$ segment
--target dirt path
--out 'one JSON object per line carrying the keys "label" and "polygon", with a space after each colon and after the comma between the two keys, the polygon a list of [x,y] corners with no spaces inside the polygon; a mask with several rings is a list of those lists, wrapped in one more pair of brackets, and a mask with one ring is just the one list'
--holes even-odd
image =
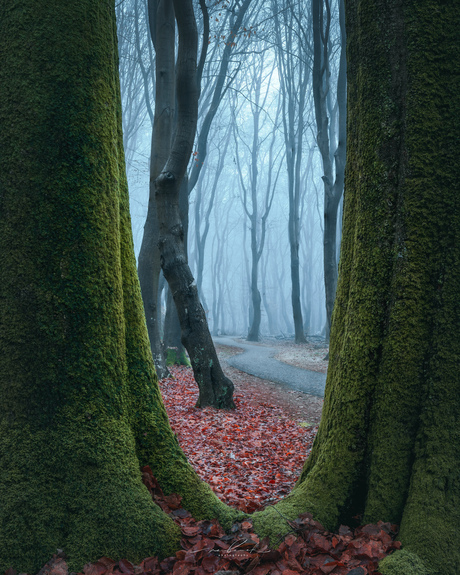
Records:
{"label": "dirt path", "polygon": [[241,348],[220,345],[216,345],[216,349],[223,368],[227,376],[231,378],[235,386],[236,392],[243,389],[252,396],[251,402],[256,406],[266,404],[279,406],[284,410],[287,416],[301,424],[306,426],[311,425],[318,425],[320,420],[323,402],[323,398],[298,391],[289,389],[276,383],[250,375],[235,368],[229,365],[227,360],[243,352]]}
{"label": "dirt path", "polygon": [[292,390],[296,390],[323,398],[325,385],[326,375],[318,371],[314,371],[290,365],[280,361],[274,357],[278,352],[278,348],[273,346],[256,344],[243,341],[227,337],[217,337],[213,340],[220,345],[229,345],[235,347],[242,348],[244,353],[228,359],[228,364],[235,368],[257,377],[280,384]]}

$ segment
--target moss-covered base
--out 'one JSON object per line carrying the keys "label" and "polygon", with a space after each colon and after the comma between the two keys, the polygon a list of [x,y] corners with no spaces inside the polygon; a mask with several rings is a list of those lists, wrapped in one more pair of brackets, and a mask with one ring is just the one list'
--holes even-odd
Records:
{"label": "moss-covered base", "polygon": [[176,348],[169,347],[167,349],[166,366],[180,365],[188,367],[192,367],[190,361],[186,354],[185,350],[182,346],[180,350]]}
{"label": "moss-covered base", "polygon": [[403,549],[387,557],[379,563],[379,571],[384,575],[430,575],[430,571],[426,567],[420,558],[415,554]]}
{"label": "moss-covered base", "polygon": [[2,537],[0,548],[0,572],[11,566],[23,572],[37,572],[58,548],[63,549],[68,557],[70,571],[80,571],[85,563],[106,555],[115,559],[129,557],[133,562],[155,554],[164,556],[174,553],[179,546],[180,531],[170,518],[154,503],[142,482],[131,431],[122,420],[89,418],[67,414],[64,423],[56,425],[53,429],[33,430],[29,427],[0,429],[0,458],[2,465],[0,472],[0,530]]}
{"label": "moss-covered base", "polygon": [[308,501],[305,494],[302,489],[296,488],[293,492],[274,506],[267,507],[263,511],[254,513],[252,517],[255,531],[260,537],[270,537],[270,542],[272,547],[276,547],[287,533],[292,532],[292,528],[288,525],[287,520],[291,521],[298,517],[300,514],[311,510],[312,505],[308,505]]}

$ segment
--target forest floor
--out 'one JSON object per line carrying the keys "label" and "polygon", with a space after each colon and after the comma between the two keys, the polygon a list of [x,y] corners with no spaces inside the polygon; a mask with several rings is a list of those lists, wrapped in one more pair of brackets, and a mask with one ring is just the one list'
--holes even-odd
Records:
{"label": "forest floor", "polygon": [[[323,400],[247,374],[229,366],[225,360],[242,351],[236,347],[216,346],[224,371],[234,381],[236,410],[199,409],[195,407],[198,394],[191,367],[171,367],[172,377],[161,380],[159,384],[171,425],[183,450],[200,477],[208,483],[220,499],[232,506],[249,513],[273,504],[291,491],[310,452],[320,418]],[[142,469],[142,477],[155,502],[179,525],[182,535],[181,548],[175,556],[162,559],[147,557],[138,566],[125,559],[117,561],[103,556],[98,562],[86,564],[79,575],[211,575],[378,575],[378,561],[401,546],[393,540],[397,532],[397,526],[381,522],[352,529],[342,525],[335,534],[328,532],[306,512],[289,524],[293,532],[280,539],[275,548],[270,548],[268,538],[260,540],[254,532],[251,516],[234,524],[226,534],[216,520],[198,522],[181,505],[181,497],[173,494],[165,496],[148,466]],[[276,344],[279,349],[278,358],[301,368],[325,370],[327,366],[323,359],[327,350],[314,344],[299,346],[283,341]],[[38,575],[70,575],[64,552],[58,551]],[[4,575],[17,575],[17,570],[10,568]],[[273,347],[274,341],[265,344]]]}

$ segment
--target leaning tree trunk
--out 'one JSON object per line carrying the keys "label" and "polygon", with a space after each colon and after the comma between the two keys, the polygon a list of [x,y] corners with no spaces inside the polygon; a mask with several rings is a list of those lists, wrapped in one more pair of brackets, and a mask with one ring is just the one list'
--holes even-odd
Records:
{"label": "leaning tree trunk", "polygon": [[[323,416],[314,447],[293,493],[278,505],[283,516],[294,518],[300,511],[309,510],[330,529],[359,515],[362,522],[383,520],[399,524],[403,549],[384,560],[378,569],[384,574],[454,575],[460,573],[460,374],[458,363],[460,355],[460,196],[457,189],[460,177],[456,143],[460,129],[459,43],[460,5],[437,1],[347,0],[349,105],[348,160],[346,175],[342,253],[337,294],[332,323],[330,358]],[[256,522],[259,531],[279,532],[281,516],[271,510],[264,512]]]}
{"label": "leaning tree trunk", "polygon": [[114,559],[126,557],[135,562],[152,554],[169,555],[179,547],[180,532],[171,520],[154,504],[141,479],[140,466],[149,464],[165,491],[184,494],[184,506],[203,517],[220,516],[229,523],[234,516],[198,478],[184,456],[169,425],[155,377],[134,259],[122,143],[114,4],[89,0],[31,0],[27,3],[11,0],[0,7],[0,218],[0,572],[12,566],[23,572],[36,573],[58,548],[65,549],[71,571],[81,571],[84,564],[106,554]]}
{"label": "leaning tree trunk", "polygon": [[197,33],[192,6],[185,8],[184,2],[178,2],[181,8],[175,11],[180,37],[176,81],[178,116],[174,140],[167,164],[155,183],[160,231],[159,245],[163,272],[171,289],[178,313],[182,331],[182,341],[189,354],[199,391],[197,407],[212,406],[219,408],[233,408],[233,383],[224,375],[218,359],[208,327],[205,313],[199,299],[196,283],[187,264],[185,247],[184,228],[179,211],[179,191],[191,153],[196,129],[198,106],[198,90],[196,78]]}

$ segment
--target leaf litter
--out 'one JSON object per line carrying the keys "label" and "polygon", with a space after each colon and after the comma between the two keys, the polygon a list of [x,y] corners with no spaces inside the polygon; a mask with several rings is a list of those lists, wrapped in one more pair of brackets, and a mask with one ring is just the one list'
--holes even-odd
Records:
{"label": "leaf litter", "polygon": [[254,403],[246,400],[244,391],[235,394],[234,399],[237,409],[224,411],[211,408],[195,409],[198,393],[191,368],[174,367],[172,371],[175,379],[166,378],[159,383],[171,425],[184,452],[202,480],[209,484],[220,499],[230,505],[248,513],[262,509],[268,504],[272,504],[290,492],[300,474],[303,465],[310,451],[318,427],[304,427],[287,417],[281,408],[267,403]]}
{"label": "leaf litter", "polygon": [[[270,548],[268,537],[262,540],[254,533],[251,518],[235,523],[227,534],[216,520],[195,520],[188,511],[181,507],[181,498],[178,494],[164,495],[150,468],[142,468],[142,479],[153,499],[179,526],[182,534],[181,549],[173,556],[161,560],[156,557],[145,558],[138,566],[125,559],[117,561],[104,557],[93,563],[88,563],[79,575],[287,575],[379,575],[378,562],[391,552],[402,547],[399,541],[393,541],[398,531],[398,526],[383,522],[354,529],[341,525],[337,533],[329,532],[308,513],[301,514],[295,521],[288,521],[291,531],[276,549]],[[161,380],[160,385],[171,425],[183,450],[201,478],[209,483],[217,495],[228,504],[246,512],[258,510],[274,503],[290,491],[299,475],[317,430],[313,427],[305,428],[286,417],[280,408],[267,404],[256,407],[245,400],[244,391],[235,395],[236,411],[224,411],[211,408],[195,409],[197,391],[191,369],[175,367],[173,371],[174,379]],[[37,575],[69,575],[64,551],[59,550]],[[17,571],[9,567],[4,575],[17,575]]]}

